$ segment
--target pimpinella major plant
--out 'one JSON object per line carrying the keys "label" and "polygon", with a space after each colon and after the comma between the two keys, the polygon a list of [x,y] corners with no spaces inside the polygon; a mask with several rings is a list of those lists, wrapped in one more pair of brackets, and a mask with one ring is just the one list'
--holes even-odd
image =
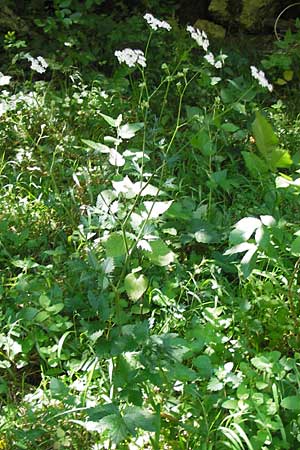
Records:
{"label": "pimpinella major plant", "polygon": [[[157,33],[172,33],[170,25],[148,14],[144,17],[151,30],[145,50],[139,48],[116,50],[116,56],[127,72],[127,91],[118,97],[114,85],[106,91],[94,85],[91,89],[73,75],[74,87],[61,99],[44,97],[43,107],[49,115],[32,147],[18,150],[17,162],[3,159],[1,169],[5,221],[1,225],[1,259],[6,265],[1,293],[4,299],[2,322],[8,322],[1,334],[2,367],[9,373],[0,379],[1,393],[5,399],[1,429],[11,447],[72,448],[193,448],[208,449],[231,448],[295,448],[299,434],[298,413],[299,357],[284,354],[284,349],[267,348],[263,334],[271,328],[269,299],[280,318],[286,311],[279,281],[273,293],[271,273],[267,270],[273,262],[271,248],[284,244],[271,216],[263,211],[256,219],[240,220],[230,235],[231,242],[247,250],[265,251],[268,260],[255,283],[238,283],[238,271],[229,271],[230,281],[221,271],[229,268],[224,258],[213,260],[212,249],[223,249],[226,231],[218,222],[220,215],[216,203],[235,195],[240,182],[226,166],[228,149],[246,143],[249,133],[244,128],[247,117],[254,110],[256,95],[273,89],[262,72],[252,67],[252,74],[259,84],[251,83],[250,74],[227,80],[225,54],[215,56],[205,33],[190,26],[187,30],[195,47],[186,51],[194,56],[191,63],[180,55],[172,70],[165,62],[159,84],[149,83],[148,56]],[[41,95],[37,95],[37,108],[27,112],[25,101],[15,107],[9,94],[2,94],[9,105],[1,117],[14,122],[14,137],[30,141],[30,121],[41,113]],[[259,135],[261,116],[258,112],[253,132],[258,146],[259,181],[265,180],[280,167],[273,140]],[[20,227],[20,218],[24,226],[45,220],[43,230],[49,240],[38,246]],[[47,136],[55,123],[60,133],[49,142],[56,143],[51,153]],[[255,158],[244,160],[253,180]],[[38,387],[28,392],[25,388],[30,379]],[[63,135],[63,129],[75,134],[70,121],[78,129],[75,136]],[[52,163],[39,166],[43,158],[50,154]],[[185,156],[187,173],[178,169]],[[9,74],[1,77],[4,86],[9,86]],[[202,100],[195,104],[195,93],[202,93]],[[259,322],[255,310],[265,314]],[[92,126],[89,134],[81,121]],[[123,96],[132,94],[132,103]],[[292,249],[297,250],[297,236]],[[255,251],[246,255],[250,261]],[[295,276],[290,291],[295,290]]]}

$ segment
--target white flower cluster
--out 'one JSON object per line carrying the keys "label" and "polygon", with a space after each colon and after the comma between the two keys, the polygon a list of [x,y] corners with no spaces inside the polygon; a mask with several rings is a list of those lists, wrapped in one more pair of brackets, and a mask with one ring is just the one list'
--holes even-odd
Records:
{"label": "white flower cluster", "polygon": [[205,52],[207,52],[209,45],[209,41],[207,36],[205,32],[195,28],[191,26],[187,26],[187,30],[191,35],[192,39],[194,39],[197,43],[199,46],[203,48]]}
{"label": "white flower cluster", "polygon": [[258,69],[254,66],[250,66],[252,77],[256,79],[262,87],[266,87],[271,93],[273,89],[272,83],[271,85],[266,78],[265,74],[262,70],[258,71]]}
{"label": "white flower cluster", "polygon": [[26,54],[25,57],[31,64],[31,69],[41,74],[45,72],[48,66],[48,64],[43,57],[39,56],[37,58],[33,58],[30,54]]}
{"label": "white flower cluster", "polygon": [[227,56],[228,55],[222,55],[223,57],[222,59],[217,59],[219,60],[215,61],[215,58],[212,52],[208,52],[204,57],[207,61],[208,62],[216,68],[219,69],[223,67],[224,62],[225,58],[223,58]]}
{"label": "white flower cluster", "polygon": [[127,64],[129,67],[133,67],[137,64],[138,64],[143,67],[146,67],[146,59],[143,52],[140,50],[133,50],[129,48],[125,48],[124,50],[120,51],[115,51],[115,53],[114,53],[118,60],[120,64],[123,63]]}
{"label": "white flower cluster", "polygon": [[21,91],[14,95],[10,95],[8,91],[2,91],[2,95],[0,101],[0,117],[8,111],[12,111],[20,107],[23,108],[36,108],[40,105],[37,100],[35,92],[30,92],[25,94]]}
{"label": "white flower cluster", "polygon": [[0,86],[8,85],[10,82],[11,76],[7,76],[3,75],[4,74],[0,72]]}
{"label": "white flower cluster", "polygon": [[197,43],[206,53],[204,57],[208,63],[214,66],[215,68],[220,69],[223,67],[225,59],[226,59],[227,55],[220,53],[216,60],[212,52],[208,52],[209,42],[209,40],[206,33],[205,32],[195,28],[191,26],[187,26],[187,30],[191,35],[192,39],[194,39]]}
{"label": "white flower cluster", "polygon": [[160,21],[160,20],[155,18],[152,14],[147,13],[147,14],[144,15],[144,18],[149,25],[153,30],[157,30],[160,28],[165,29],[168,31],[170,31],[172,27],[165,21]]}

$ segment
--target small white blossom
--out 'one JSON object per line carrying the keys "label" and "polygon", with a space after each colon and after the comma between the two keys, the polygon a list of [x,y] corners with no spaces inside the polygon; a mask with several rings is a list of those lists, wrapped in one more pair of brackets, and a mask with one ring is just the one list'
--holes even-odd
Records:
{"label": "small white blossom", "polygon": [[224,61],[226,57],[226,55],[221,54],[218,56],[218,60],[216,61],[214,56],[212,52],[208,52],[204,57],[207,61],[209,63],[215,67],[215,68],[220,69],[223,67]]}
{"label": "small white blossom", "polygon": [[187,26],[187,30],[191,35],[192,39],[194,39],[197,43],[198,45],[204,49],[204,51],[207,51],[209,46],[209,41],[207,36],[205,32],[195,28],[191,26]]}
{"label": "small white blossom", "polygon": [[157,30],[160,28],[165,29],[168,31],[172,30],[171,29],[171,26],[165,21],[160,21],[160,20],[155,18],[152,14],[147,13],[147,14],[144,15],[144,18],[149,25],[153,30]]}
{"label": "small white blossom", "polygon": [[129,67],[133,67],[137,64],[138,64],[143,67],[146,67],[146,59],[143,52],[140,50],[133,50],[129,48],[125,48],[124,50],[120,51],[115,51],[115,53],[114,53],[118,60],[120,64],[123,63],[127,64]]}
{"label": "small white blossom", "polygon": [[0,86],[8,85],[10,82],[11,76],[7,76],[3,75],[4,74],[0,72]]}
{"label": "small white blossom", "polygon": [[262,70],[258,71],[258,69],[254,66],[250,66],[252,77],[255,78],[262,87],[266,87],[271,93],[273,89],[272,83],[271,85],[266,78],[265,74]]}
{"label": "small white blossom", "polygon": [[39,56],[37,58],[33,58],[30,54],[26,54],[25,57],[31,64],[31,69],[41,74],[45,72],[48,66],[48,64],[43,57]]}

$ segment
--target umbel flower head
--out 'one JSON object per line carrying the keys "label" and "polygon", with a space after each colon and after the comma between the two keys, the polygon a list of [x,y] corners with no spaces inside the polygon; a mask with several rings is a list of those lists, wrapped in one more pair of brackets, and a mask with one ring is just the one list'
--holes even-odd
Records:
{"label": "umbel flower head", "polygon": [[266,87],[271,93],[273,89],[272,83],[271,85],[266,78],[265,74],[262,70],[258,71],[258,69],[254,66],[250,66],[252,77],[255,78],[262,87]]}
{"label": "umbel flower head", "polygon": [[12,76],[5,76],[1,71],[0,73],[0,86],[8,85],[10,83],[11,77]]}
{"label": "umbel flower head", "polygon": [[147,13],[147,14],[144,15],[144,18],[151,28],[156,31],[157,30],[160,28],[165,29],[168,31],[172,30],[171,29],[171,26],[165,21],[160,21],[160,20],[155,18],[152,14]]}
{"label": "umbel flower head", "polygon": [[127,64],[129,67],[133,67],[138,64],[139,65],[143,67],[146,67],[146,59],[142,50],[135,50],[128,48],[123,49],[125,50],[119,51],[115,51],[115,53],[114,53],[118,60],[120,64],[123,63]]}
{"label": "umbel flower head", "polygon": [[209,45],[209,41],[207,36],[205,32],[195,28],[191,26],[187,26],[187,30],[191,35],[192,39],[194,39],[200,47],[204,49],[205,52],[207,52]]}
{"label": "umbel flower head", "polygon": [[48,66],[48,64],[42,56],[38,56],[37,58],[33,58],[30,54],[26,54],[25,57],[31,64],[31,69],[41,74],[45,72]]}

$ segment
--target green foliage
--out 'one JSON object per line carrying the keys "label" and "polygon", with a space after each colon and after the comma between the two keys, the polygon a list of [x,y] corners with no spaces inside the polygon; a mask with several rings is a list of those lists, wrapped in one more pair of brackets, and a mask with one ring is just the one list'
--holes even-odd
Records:
{"label": "green foliage", "polygon": [[[48,68],[36,57],[30,74],[23,44],[10,33],[5,39],[6,50],[13,63],[0,77],[0,136],[2,152],[0,159],[0,299],[0,348],[1,448],[108,449],[162,448],[187,449],[294,449],[299,445],[299,318],[298,273],[300,264],[299,217],[299,158],[297,147],[298,118],[287,117],[285,107],[268,94],[265,116],[259,111],[265,98],[263,87],[250,82],[248,72],[237,74],[235,65],[221,53],[215,60],[223,63],[218,67],[203,58],[203,48],[184,38],[176,39],[183,31],[175,30],[175,37],[165,29],[150,30],[149,37],[144,34],[146,24],[137,19],[144,30],[140,44],[133,48],[145,48],[145,64],[118,67],[111,78],[99,74],[91,83],[71,68],[68,76],[57,72],[53,61],[63,56],[50,55]],[[100,2],[56,1],[53,14],[38,25],[50,36],[62,29],[73,37],[85,23],[84,13],[100,6]],[[150,60],[159,47],[158,60],[164,51],[163,40],[173,43],[162,68]],[[138,27],[131,32],[138,38]]]}

